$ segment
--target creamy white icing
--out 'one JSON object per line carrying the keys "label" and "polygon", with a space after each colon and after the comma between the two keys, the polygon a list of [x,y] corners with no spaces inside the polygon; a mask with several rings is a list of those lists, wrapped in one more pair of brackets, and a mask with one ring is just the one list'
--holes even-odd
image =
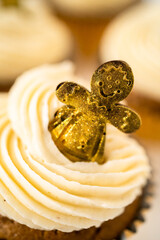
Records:
{"label": "creamy white icing", "polygon": [[100,51],[102,62],[113,59],[122,59],[128,62],[132,66],[135,77],[135,89],[141,93],[145,95],[160,101],[160,47],[160,4],[146,3],[138,6],[124,13],[115,19],[106,30],[103,37]]}
{"label": "creamy white icing", "polygon": [[97,0],[99,1],[91,0],[51,0],[54,4],[60,8],[66,13],[71,13],[75,15],[78,14],[83,15],[87,15],[100,14],[101,12],[110,13],[110,11],[115,11],[121,9],[135,1],[136,0]]}
{"label": "creamy white icing", "polygon": [[9,7],[0,7],[0,84],[8,84],[24,71],[41,64],[59,61],[69,56],[72,47],[72,43],[70,34],[66,26],[62,22],[51,15],[46,7],[41,0],[20,0],[21,8]]}
{"label": "creamy white icing", "polygon": [[61,64],[52,66],[48,65],[30,71],[21,76],[16,82],[9,93],[9,96],[0,94],[0,213],[18,222],[26,225],[31,228],[48,230],[57,229],[66,232],[88,228],[92,226],[100,226],[103,222],[114,218],[122,213],[125,207],[135,200],[137,196],[141,194],[142,190],[150,173],[150,169],[147,157],[142,147],[134,140],[120,132],[108,124],[107,133],[105,155],[109,160],[101,166],[96,163],[88,163],[82,162],[72,163],[61,154],[52,141],[48,128],[49,121],[53,118],[55,112],[61,105],[55,96],[55,88],[60,82],[67,81],[83,82],[74,75],[74,69],[71,63],[67,62]]}

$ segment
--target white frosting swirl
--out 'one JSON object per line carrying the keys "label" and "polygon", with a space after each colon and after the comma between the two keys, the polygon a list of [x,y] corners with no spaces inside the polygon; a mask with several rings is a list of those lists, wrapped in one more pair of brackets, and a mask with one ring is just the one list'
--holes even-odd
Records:
{"label": "white frosting swirl", "polygon": [[118,10],[120,10],[126,6],[134,2],[136,0],[97,0],[99,1],[91,0],[51,0],[55,5],[66,13],[71,13],[75,15],[85,15],[89,16],[96,15],[103,13],[106,13],[111,14]]}
{"label": "white frosting swirl", "polygon": [[0,7],[0,84],[8,84],[24,71],[41,64],[52,62],[56,62],[68,57],[71,51],[71,45],[72,43],[70,34],[66,26],[62,22],[51,15],[45,5],[39,0],[20,0],[21,7],[17,8],[13,7]]}
{"label": "white frosting swirl", "polygon": [[57,229],[66,232],[88,228],[92,226],[100,226],[103,222],[114,218],[122,213],[125,207],[131,203],[141,192],[149,176],[150,170],[147,157],[144,151],[136,141],[123,134],[113,127],[108,125],[107,134],[105,156],[109,158],[105,164],[89,163],[82,162],[72,163],[61,154],[53,143],[48,128],[49,121],[52,119],[56,110],[60,105],[55,96],[55,88],[60,82],[67,81],[82,81],[74,76],[73,66],[69,63],[63,63],[58,65],[41,67],[28,72],[21,76],[16,82],[9,93],[9,101],[6,95],[0,95],[0,213],[20,223],[25,224],[31,228],[48,230]]}
{"label": "white frosting swirl", "polygon": [[128,62],[132,66],[135,77],[135,89],[141,93],[154,99],[160,101],[160,39],[160,4],[146,3],[138,6],[124,13],[115,19],[106,30],[103,37],[100,51],[102,62],[113,59],[122,59]]}

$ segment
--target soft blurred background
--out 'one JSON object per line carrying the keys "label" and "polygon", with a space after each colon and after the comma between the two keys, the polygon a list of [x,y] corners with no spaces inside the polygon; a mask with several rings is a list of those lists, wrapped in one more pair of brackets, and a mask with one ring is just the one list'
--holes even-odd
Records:
{"label": "soft blurred background", "polygon": [[[119,24],[121,12],[131,11],[140,2],[147,2],[160,4],[160,0],[130,0],[98,1],[102,4],[102,8],[98,8],[98,4],[94,9],[94,3],[91,8],[87,6],[85,1],[78,1],[80,4],[77,8],[76,1],[50,0],[21,0],[21,5],[16,10],[3,5],[4,3],[14,3],[14,0],[0,0],[0,91],[7,91],[19,75],[28,69],[42,64],[58,62],[67,59],[74,61],[77,74],[85,78],[87,84],[89,83],[93,72],[103,61],[115,56],[121,58],[122,55],[120,53],[119,44],[121,25],[116,28],[118,33],[116,36],[116,29],[113,35],[112,22],[116,20]],[[143,124],[140,130],[134,135],[145,148],[150,158],[153,169],[154,192],[154,196],[151,200],[152,208],[145,213],[146,222],[139,227],[137,233],[130,237],[131,240],[160,240],[160,229],[159,225],[160,219],[160,17],[157,18],[156,24],[154,24],[155,18],[154,16],[153,26],[153,31],[148,32],[152,25],[147,28],[144,22],[140,20],[134,27],[135,33],[141,23],[143,24],[142,29],[145,29],[141,43],[137,35],[137,48],[132,48],[132,40],[127,43],[128,35],[124,36],[128,49],[131,49],[136,62],[139,67],[139,71],[135,66],[135,71],[142,72],[144,79],[148,76],[147,72],[149,68],[152,74],[148,82],[151,81],[152,88],[145,90],[148,84],[142,83],[142,79],[137,79],[137,72],[135,78],[135,89],[128,99],[129,105],[138,112],[141,116]],[[108,44],[108,37],[103,35],[110,29],[110,44]],[[126,14],[125,23],[126,27],[129,22]],[[155,12],[160,16],[160,7]],[[126,50],[126,56],[130,55],[124,46],[124,53]],[[152,60],[147,53],[151,50]],[[140,81],[142,88],[138,88],[138,81]],[[118,42],[114,49],[113,41]],[[107,45],[109,52],[105,50]],[[153,11],[150,15],[155,16]],[[140,48],[143,52],[136,50]],[[133,32],[133,41],[135,36]],[[66,6],[62,7],[65,2]],[[106,43],[103,38],[107,39]],[[114,50],[117,55],[113,54]],[[109,5],[105,5],[108,1]],[[149,65],[147,67],[147,60]]]}

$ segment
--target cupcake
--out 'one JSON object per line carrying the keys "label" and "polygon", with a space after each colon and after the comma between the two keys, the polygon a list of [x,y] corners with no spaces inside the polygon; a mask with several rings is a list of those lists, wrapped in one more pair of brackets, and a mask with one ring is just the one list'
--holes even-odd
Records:
{"label": "cupcake", "polygon": [[74,34],[75,38],[76,38],[77,44],[80,49],[80,53],[86,57],[92,56],[96,52],[101,35],[105,27],[114,16],[125,8],[139,1],[140,0],[102,0],[98,1],[92,0],[80,0],[76,1],[72,0],[48,0],[54,8],[58,15],[67,23]]}
{"label": "cupcake", "polygon": [[80,0],[76,1],[72,0],[51,0],[51,2],[53,2],[56,8],[65,15],[83,18],[89,18],[89,17],[93,18],[97,17],[102,18],[106,16],[106,12],[109,15],[111,15],[116,12],[118,12],[123,9],[127,6],[134,3],[136,1],[132,0],[112,0],[114,1],[104,0],[97,1],[91,0]]}
{"label": "cupcake", "polygon": [[55,94],[55,89],[61,83],[66,81],[79,82],[84,82],[75,76],[73,66],[69,61],[64,63],[52,65],[47,65],[28,71],[18,78],[8,94],[0,94],[0,216],[0,238],[16,240],[41,239],[66,239],[85,239],[89,240],[94,239],[112,239],[117,237],[128,226],[132,223],[140,206],[143,189],[150,175],[150,168],[147,155],[142,147],[133,139],[109,124],[107,126],[107,131],[104,152],[105,163],[99,164],[96,162],[72,162],[61,153],[54,142],[48,127],[50,122],[53,121],[54,115],[62,105],[58,100]]}
{"label": "cupcake", "polygon": [[116,18],[109,26],[105,31],[101,42],[100,53],[101,62],[115,58],[113,59],[123,59],[129,63],[133,68],[135,75],[135,89],[133,97],[129,99],[131,104],[135,106],[142,114],[143,125],[141,130],[139,132],[143,137],[147,138],[151,138],[158,139],[160,135],[160,127],[159,123],[160,115],[160,75],[159,71],[160,67],[160,49],[159,38],[160,14],[159,16],[160,8],[160,4],[147,3],[143,3],[125,12]]}
{"label": "cupcake", "polygon": [[[65,25],[60,21],[56,18],[51,15],[46,6],[42,1],[36,0],[24,0],[12,1],[2,0],[0,8],[0,88],[8,88],[17,77],[25,71],[33,67],[46,63],[57,62],[66,58],[70,55],[71,51],[72,43],[71,37],[69,31]],[[13,5],[17,3],[19,5]]]}

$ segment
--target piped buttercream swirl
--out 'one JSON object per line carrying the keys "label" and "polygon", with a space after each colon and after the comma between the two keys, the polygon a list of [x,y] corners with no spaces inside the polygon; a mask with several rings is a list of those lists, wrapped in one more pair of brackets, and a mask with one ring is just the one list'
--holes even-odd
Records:
{"label": "piped buttercream swirl", "polygon": [[135,200],[136,197],[141,194],[142,188],[145,185],[150,173],[150,169],[147,157],[142,147],[134,140],[120,132],[112,126],[108,125],[107,130],[105,156],[109,159],[104,165],[98,165],[97,163],[79,162],[74,163],[65,158],[59,151],[54,144],[49,133],[48,128],[49,121],[53,118],[55,111],[61,106],[55,95],[55,88],[60,82],[67,81],[82,81],[74,75],[74,70],[71,63],[63,63],[55,66],[48,65],[30,71],[22,75],[15,83],[8,95],[0,94],[0,213],[20,223],[36,229],[50,230],[57,229],[64,232],[68,232],[88,228],[92,226],[100,226],[103,222],[114,218],[122,213],[125,207]]}

